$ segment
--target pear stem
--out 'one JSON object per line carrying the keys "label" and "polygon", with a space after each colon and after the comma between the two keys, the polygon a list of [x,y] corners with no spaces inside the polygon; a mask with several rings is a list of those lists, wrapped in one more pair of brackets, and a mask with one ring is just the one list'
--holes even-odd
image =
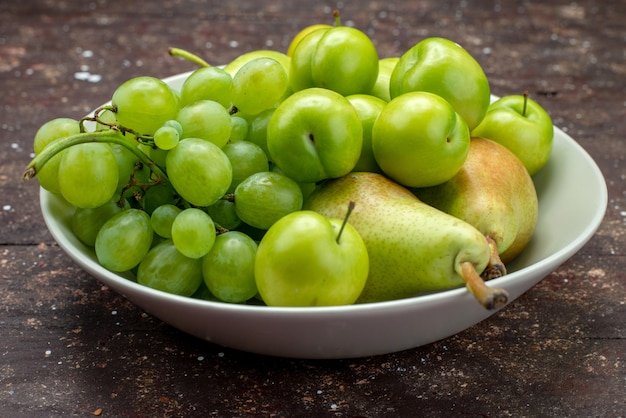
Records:
{"label": "pear stem", "polygon": [[527,105],[528,97],[529,96],[528,91],[524,91],[523,95],[524,99],[523,103],[522,116],[526,116]]}
{"label": "pear stem", "polygon": [[341,227],[337,235],[336,240],[337,244],[339,244],[340,238],[347,222],[349,217],[354,209],[355,205],[355,201],[350,201],[348,205],[348,208],[343,220]]}
{"label": "pear stem", "polygon": [[198,56],[188,51],[179,48],[171,47],[168,50],[169,55],[176,57],[180,57],[199,65],[203,67],[210,67],[211,65],[204,60]]}
{"label": "pear stem", "polygon": [[487,242],[490,249],[490,259],[489,263],[481,275],[484,280],[488,280],[503,276],[508,273],[507,272],[505,265],[500,258],[499,254],[495,240],[492,237],[486,236]]}
{"label": "pear stem", "polygon": [[338,9],[334,9],[333,11],[333,15],[335,19],[335,27],[339,27],[341,24],[340,13]]}
{"label": "pear stem", "polygon": [[504,289],[488,287],[477,272],[474,265],[471,262],[467,261],[460,264],[461,275],[466,284],[467,288],[483,307],[489,310],[497,309],[505,305],[508,301],[508,292]]}

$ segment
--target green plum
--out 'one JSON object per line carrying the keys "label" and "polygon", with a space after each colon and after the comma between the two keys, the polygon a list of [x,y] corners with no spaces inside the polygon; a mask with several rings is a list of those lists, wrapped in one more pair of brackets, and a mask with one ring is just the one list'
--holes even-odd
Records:
{"label": "green plum", "polygon": [[322,37],[329,28],[319,28],[304,35],[294,49],[291,56],[291,61],[289,69],[289,79],[290,87],[294,92],[308,88],[315,87],[315,83],[312,76],[311,61],[317,45]]}
{"label": "green plum", "polygon": [[258,247],[255,263],[255,275],[258,291],[264,302],[270,306],[327,306],[353,304],[362,292],[368,276],[369,260],[366,247],[358,232],[347,222],[334,218],[327,218],[313,211],[298,211],[283,217],[270,228],[262,239]]}
{"label": "green plum", "polygon": [[333,27],[327,24],[315,24],[308,26],[303,29],[296,34],[290,43],[286,53],[287,56],[291,57],[293,54],[296,48],[304,37],[310,33],[319,29],[328,29]]}
{"label": "green plum", "polygon": [[414,91],[427,91],[438,95],[446,99],[465,120],[470,130],[477,126],[484,117],[490,102],[490,89],[488,80],[481,66],[466,50],[456,43],[450,40],[442,38],[428,38],[421,41],[412,47],[401,56],[392,74],[390,81],[390,97],[394,98],[404,93]]}
{"label": "green plum", "polygon": [[371,136],[372,138],[372,128],[375,121],[386,104],[385,101],[372,95],[361,94],[351,95],[346,97],[355,108],[362,124],[363,130],[363,140],[360,157],[352,171],[382,172],[373,154]]}
{"label": "green plum", "polygon": [[483,121],[472,131],[472,135],[490,139],[503,145],[516,155],[526,168],[531,176],[537,173],[547,162],[551,154],[554,132],[552,120],[548,113],[535,101],[529,98],[525,95],[513,95],[502,97],[490,105]]}
{"label": "green plum", "polygon": [[367,93],[371,90],[377,80],[379,60],[377,51],[371,39],[364,33],[356,28],[344,26],[338,26],[325,31],[316,46],[315,51],[311,58],[311,73],[315,86],[330,89],[344,95]]}
{"label": "green plum", "polygon": [[309,88],[295,93],[283,101],[273,113],[267,127],[267,145],[271,161],[277,165],[285,175],[298,182],[309,183],[342,176],[351,171],[356,164],[361,153],[363,138],[363,129],[357,112],[347,99],[338,93],[322,88]]}
{"label": "green plum", "polygon": [[459,171],[467,156],[470,144],[470,135],[467,125],[463,119],[446,100],[434,94],[425,92],[409,92],[395,98],[385,105],[372,127],[372,149],[377,162],[386,175],[400,184],[410,187],[428,187],[442,183],[450,179]]}
{"label": "green plum", "polygon": [[387,102],[391,100],[390,93],[390,82],[391,76],[399,60],[399,57],[391,57],[387,58],[379,59],[379,70],[377,79],[369,94],[377,97]]}

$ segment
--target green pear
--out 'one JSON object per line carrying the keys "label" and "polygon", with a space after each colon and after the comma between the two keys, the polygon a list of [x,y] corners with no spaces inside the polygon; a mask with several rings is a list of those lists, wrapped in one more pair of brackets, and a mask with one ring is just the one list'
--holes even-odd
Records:
{"label": "green pear", "polygon": [[412,190],[419,199],[447,213],[464,220],[495,241],[500,258],[504,263],[508,263],[524,249],[531,239],[537,222],[538,212],[538,198],[532,179],[522,163],[514,154],[501,144],[487,139],[475,137],[471,139],[469,154],[460,171],[449,181],[433,187]]}
{"label": "green pear", "polygon": [[505,274],[506,270],[493,250],[494,243],[469,224],[420,201],[411,191],[380,174],[368,172],[354,172],[337,179],[329,180],[321,184],[309,197],[306,207],[328,217],[343,217],[347,202],[354,201],[355,205],[349,221],[361,236],[366,245],[370,260],[370,271],[365,287],[356,303],[375,302],[410,297],[426,292],[444,290],[465,285],[481,304],[488,309],[498,308],[507,302],[509,296],[505,290],[488,287],[479,274],[494,277]]}

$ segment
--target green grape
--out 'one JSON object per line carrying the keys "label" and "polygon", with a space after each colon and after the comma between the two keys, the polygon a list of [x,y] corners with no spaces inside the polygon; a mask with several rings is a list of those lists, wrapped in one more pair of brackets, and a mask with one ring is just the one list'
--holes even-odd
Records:
{"label": "green grape", "polygon": [[171,230],[171,237],[174,244],[178,250],[187,257],[192,258],[200,258],[207,254],[214,244],[216,237],[216,230],[214,222],[208,214],[202,210],[197,208],[189,208],[184,210],[175,217],[172,223]]}
{"label": "green grape", "polygon": [[282,52],[273,50],[256,50],[254,51],[246,52],[236,58],[225,66],[223,70],[230,74],[233,78],[239,70],[247,63],[252,60],[261,57],[266,57],[271,58],[279,62],[287,73],[289,72],[291,58]]}
{"label": "green grape", "polygon": [[237,215],[234,202],[225,199],[221,199],[206,208],[207,212],[214,222],[223,228],[230,230],[237,228],[241,223],[241,221]]}
{"label": "green grape", "polygon": [[236,142],[245,140],[247,136],[248,132],[248,122],[245,118],[235,115],[231,115],[231,133],[229,138],[229,142]]}
{"label": "green grape", "polygon": [[269,165],[267,157],[263,150],[257,145],[251,142],[245,141],[226,144],[222,149],[229,159],[232,167],[232,181],[227,193],[233,193],[236,187],[244,180],[254,173],[261,172],[269,170]]}
{"label": "green grape", "polygon": [[232,168],[229,160],[221,148],[211,142],[197,138],[187,138],[180,141],[178,146],[168,152],[166,159],[166,164],[169,180],[178,194],[194,206],[208,206],[214,203],[225,194],[232,181]]}
{"label": "green grape", "polygon": [[145,191],[142,200],[142,207],[148,214],[152,214],[155,209],[162,205],[175,203],[178,199],[172,186],[166,183],[161,183],[148,187]]}
{"label": "green grape", "polygon": [[[299,186],[302,192],[303,198],[304,200],[314,191],[317,186],[315,182],[296,182]],[[271,171],[279,173],[284,174],[282,170],[276,165],[275,164],[271,166]]]}
{"label": "green grape", "polygon": [[189,296],[193,295],[203,282],[202,271],[202,260],[189,258],[180,253],[174,244],[171,240],[166,240],[150,249],[141,262],[137,271],[137,282],[147,287],[182,296]]}
{"label": "green grape", "polygon": [[[80,133],[80,126],[78,121],[70,118],[57,118],[44,123],[38,130],[35,135],[33,142],[33,147],[35,154],[41,153],[46,146],[58,139]],[[58,170],[62,155],[64,151],[61,151],[51,158],[38,173],[37,176],[39,183],[44,189],[52,193],[60,194],[60,190],[58,180]]]}
{"label": "green grape", "polygon": [[164,238],[172,238],[172,224],[177,215],[181,213],[183,210],[172,204],[163,204],[154,210],[151,215],[151,224],[153,229],[156,234]]}
{"label": "green grape", "polygon": [[90,247],[94,247],[97,235],[100,229],[107,220],[123,210],[114,202],[110,201],[101,206],[94,208],[76,208],[71,219],[71,229],[75,236],[84,244]]}
{"label": "green grape", "polygon": [[111,200],[117,189],[119,174],[116,158],[110,145],[102,143],[84,143],[67,148],[64,152],[58,170],[58,177],[61,194],[71,204],[78,207],[91,208],[100,206]]}
{"label": "green grape", "polygon": [[274,59],[266,57],[259,57],[248,62],[239,69],[233,78],[231,93],[233,105],[244,114],[255,115],[267,109],[275,107],[287,94],[289,82],[287,73],[282,65]]}
{"label": "green grape", "polygon": [[256,228],[267,229],[280,218],[292,212],[302,209],[303,199],[302,191],[297,183],[283,174],[269,171],[253,174],[238,185],[234,193],[236,213],[242,221]]}
{"label": "green grape", "polygon": [[219,298],[218,300],[210,291],[204,282],[203,280],[200,285],[196,291],[191,295],[192,298],[197,299],[216,302],[219,302]]}
{"label": "green grape", "polygon": [[153,232],[149,215],[138,209],[127,209],[115,215],[107,220],[98,232],[95,243],[95,252],[99,263],[104,267],[112,271],[121,272],[131,270],[139,264],[150,248],[153,238]]}
{"label": "green grape", "polygon": [[165,82],[157,78],[146,76],[139,76],[126,81],[115,90],[112,97],[112,105],[117,108],[116,115],[119,124],[142,134],[151,135],[168,120],[176,118],[179,108],[177,95]]}
{"label": "green grape", "polygon": [[257,294],[257,290],[254,273],[254,268],[257,245],[250,237],[240,231],[230,231],[218,236],[212,248],[202,260],[202,270],[204,282],[211,293],[221,301],[233,303],[242,303],[252,298]]}
{"label": "green grape", "polygon": [[185,81],[181,89],[181,106],[185,106],[200,100],[212,100],[218,102],[225,108],[231,107],[231,97],[230,93],[232,81],[232,77],[225,71],[218,67],[201,67],[190,74]]}
{"label": "green grape", "polygon": [[231,117],[228,111],[217,102],[209,100],[201,100],[187,105],[181,109],[176,118],[181,125],[183,130],[183,138],[200,138],[211,142],[220,147],[227,143],[231,132]]}
{"label": "green grape", "polygon": [[171,127],[175,129],[178,133],[179,137],[183,135],[183,129],[181,123],[174,119],[172,119],[167,121],[163,124],[163,127]]}
{"label": "green grape", "polygon": [[126,186],[136,169],[136,166],[139,161],[138,157],[125,147],[118,144],[112,144],[110,145],[116,159],[118,170],[118,182],[116,190],[116,195],[120,193],[123,187]]}
{"label": "green grape", "polygon": [[253,117],[248,120],[248,133],[246,140],[260,146],[268,157],[269,158],[270,156],[267,144],[267,128],[269,121],[275,110],[273,108],[264,111]]}
{"label": "green grape", "polygon": [[154,162],[155,163],[161,167],[164,167],[167,154],[170,150],[166,150],[156,147],[152,147],[150,150],[150,157]]}
{"label": "green grape", "polygon": [[161,150],[169,150],[175,147],[178,143],[180,139],[180,135],[178,130],[173,127],[164,125],[156,130],[153,137],[155,145]]}

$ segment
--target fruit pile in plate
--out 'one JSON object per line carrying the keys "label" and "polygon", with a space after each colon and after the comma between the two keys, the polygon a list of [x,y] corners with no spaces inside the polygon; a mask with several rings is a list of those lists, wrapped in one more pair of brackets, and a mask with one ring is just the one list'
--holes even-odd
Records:
{"label": "fruit pile in plate", "polygon": [[479,63],[457,43],[443,38],[424,38],[399,57],[381,58],[371,39],[357,28],[342,26],[337,13],[335,25],[313,25],[296,34],[286,54],[275,50],[249,51],[223,67],[212,66],[187,51],[171,48],[169,54],[187,58],[199,64],[179,89],[148,75],[124,81],[113,93],[110,102],[82,119],[57,118],[42,125],[33,139],[36,156],[27,167],[23,178],[37,177],[43,189],[59,196],[76,208],[71,221],[72,231],[82,243],[93,249],[100,265],[113,272],[131,272],[141,285],[180,295],[232,303],[253,303],[274,306],[322,306],[384,301],[465,286],[487,310],[507,303],[507,290],[487,286],[484,281],[507,274],[505,264],[516,257],[530,241],[537,221],[538,201],[532,178],[546,163],[552,150],[553,125],[547,112],[524,93],[491,101],[489,82]]}

